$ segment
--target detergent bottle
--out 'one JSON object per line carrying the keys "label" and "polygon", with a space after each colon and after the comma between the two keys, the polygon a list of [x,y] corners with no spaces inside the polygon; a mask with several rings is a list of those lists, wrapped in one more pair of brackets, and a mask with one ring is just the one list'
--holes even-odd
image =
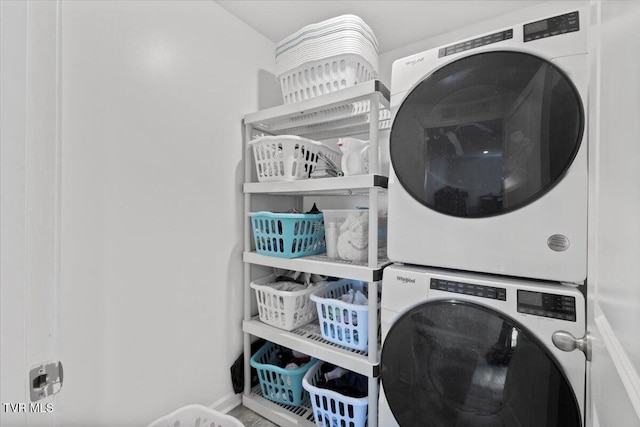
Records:
{"label": "detergent bottle", "polygon": [[342,172],[346,176],[365,174],[369,172],[369,141],[348,137],[338,139],[338,146],[343,153],[341,162]]}

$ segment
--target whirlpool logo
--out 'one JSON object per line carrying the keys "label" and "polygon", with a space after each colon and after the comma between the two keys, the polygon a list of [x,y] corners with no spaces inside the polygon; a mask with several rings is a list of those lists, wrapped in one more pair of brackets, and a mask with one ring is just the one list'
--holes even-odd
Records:
{"label": "whirlpool logo", "polygon": [[413,278],[414,279],[410,278],[401,276],[397,276],[397,280],[400,282],[407,284],[408,283],[415,283],[417,279]]}
{"label": "whirlpool logo", "polygon": [[422,57],[408,61],[405,62],[406,67],[407,66],[411,66],[415,65],[420,62],[424,61],[425,57]]}

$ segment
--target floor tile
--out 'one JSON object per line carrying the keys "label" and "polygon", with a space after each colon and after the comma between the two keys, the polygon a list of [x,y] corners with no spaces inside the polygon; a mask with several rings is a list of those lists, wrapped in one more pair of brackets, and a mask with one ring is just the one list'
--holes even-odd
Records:
{"label": "floor tile", "polygon": [[228,416],[229,415],[233,416],[239,420],[247,427],[278,427],[277,425],[264,418],[247,408],[242,405],[240,405],[228,412]]}

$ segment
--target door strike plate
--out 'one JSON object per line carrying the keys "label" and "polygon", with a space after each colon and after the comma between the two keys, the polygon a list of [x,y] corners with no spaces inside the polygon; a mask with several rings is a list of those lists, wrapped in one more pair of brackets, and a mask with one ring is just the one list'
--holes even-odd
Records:
{"label": "door strike plate", "polygon": [[60,391],[63,381],[63,370],[62,363],[59,361],[37,365],[29,371],[29,380],[30,398],[32,402],[34,402],[45,398]]}

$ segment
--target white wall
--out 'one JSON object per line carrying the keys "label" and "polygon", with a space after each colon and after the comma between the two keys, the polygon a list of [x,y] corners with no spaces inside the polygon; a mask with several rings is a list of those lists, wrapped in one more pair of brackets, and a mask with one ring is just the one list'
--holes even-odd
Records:
{"label": "white wall", "polygon": [[272,73],[274,45],[212,1],[84,1],[63,3],[63,28],[62,343],[66,387],[60,397],[63,426],[114,425],[143,425],[187,403],[211,404],[232,393],[229,368],[241,351],[242,285],[242,168],[241,115],[256,110],[265,99],[258,94],[265,70]]}

